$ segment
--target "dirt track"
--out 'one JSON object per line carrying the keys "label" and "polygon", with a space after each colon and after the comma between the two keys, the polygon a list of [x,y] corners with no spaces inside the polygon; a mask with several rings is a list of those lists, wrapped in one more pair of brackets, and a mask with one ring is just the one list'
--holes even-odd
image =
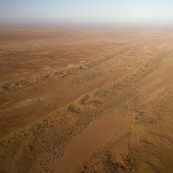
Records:
{"label": "dirt track", "polygon": [[28,26],[14,27],[0,26],[0,33],[0,64],[0,158],[0,172],[4,173],[29,172],[50,172],[55,173],[78,172],[83,173],[104,172],[131,173],[129,172],[168,173],[173,173],[173,116],[173,34],[171,27],[137,27],[103,26],[72,26],[68,28],[64,26]]}

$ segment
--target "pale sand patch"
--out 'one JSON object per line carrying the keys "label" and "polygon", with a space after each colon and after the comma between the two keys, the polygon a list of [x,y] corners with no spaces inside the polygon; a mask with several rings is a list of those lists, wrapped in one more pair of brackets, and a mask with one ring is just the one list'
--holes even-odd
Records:
{"label": "pale sand patch", "polygon": [[165,86],[163,87],[158,89],[151,94],[150,95],[148,99],[141,103],[143,104],[147,104],[149,102],[156,100],[159,96],[159,95],[165,91],[168,87],[169,86]]}
{"label": "pale sand patch", "polygon": [[17,102],[15,107],[21,107],[26,106],[35,102],[36,102],[36,98],[32,98],[34,99],[30,99],[24,100],[18,103]]}
{"label": "pale sand patch", "polygon": [[74,67],[76,65],[72,64],[70,64],[69,63],[68,68]]}

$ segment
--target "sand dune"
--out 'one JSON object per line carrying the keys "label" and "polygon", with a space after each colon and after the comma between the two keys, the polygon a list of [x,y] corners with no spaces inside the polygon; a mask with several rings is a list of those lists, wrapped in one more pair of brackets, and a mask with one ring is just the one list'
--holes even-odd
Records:
{"label": "sand dune", "polygon": [[164,173],[172,173],[173,169],[173,119],[172,115],[173,91],[173,33],[170,27],[129,27],[115,26],[67,28],[63,26],[57,26],[49,28],[33,26],[28,31],[26,27],[20,28],[16,27],[4,29],[5,26],[0,26],[0,34],[2,47],[0,49],[0,61],[1,65],[0,72],[0,172],[5,173],[27,172],[72,173],[112,172],[123,173],[137,172]]}

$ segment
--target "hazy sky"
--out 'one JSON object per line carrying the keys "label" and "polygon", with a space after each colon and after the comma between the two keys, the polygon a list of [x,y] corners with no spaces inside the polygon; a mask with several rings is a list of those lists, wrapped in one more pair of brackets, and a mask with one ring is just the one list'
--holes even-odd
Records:
{"label": "hazy sky", "polygon": [[173,0],[0,0],[0,23],[11,23],[9,22],[18,23],[24,22],[27,23],[54,23],[58,22],[65,23],[78,23],[82,22],[87,23],[125,23],[123,22],[132,23],[154,23],[173,23]]}

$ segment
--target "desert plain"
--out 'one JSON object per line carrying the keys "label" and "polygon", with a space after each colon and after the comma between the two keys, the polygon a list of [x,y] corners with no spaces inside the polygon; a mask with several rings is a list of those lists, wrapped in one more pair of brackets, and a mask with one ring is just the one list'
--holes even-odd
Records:
{"label": "desert plain", "polygon": [[173,173],[173,26],[141,26],[119,25],[0,25],[0,173],[101,173]]}

